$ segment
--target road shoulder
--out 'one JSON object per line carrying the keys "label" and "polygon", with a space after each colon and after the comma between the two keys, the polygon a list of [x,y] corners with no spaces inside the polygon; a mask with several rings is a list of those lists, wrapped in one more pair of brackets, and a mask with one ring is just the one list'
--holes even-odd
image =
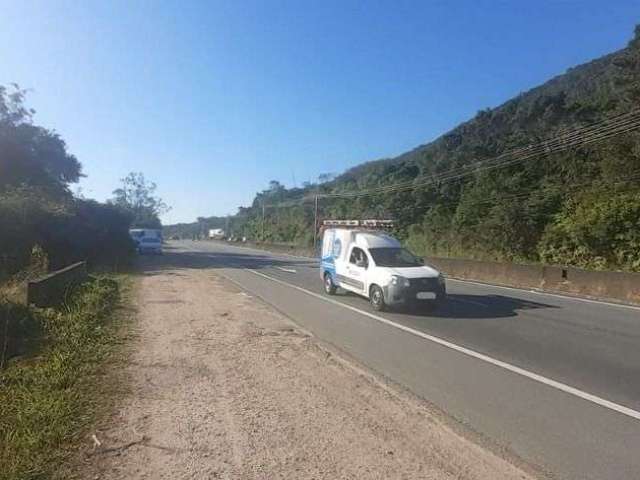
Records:
{"label": "road shoulder", "polygon": [[465,478],[530,478],[527,473],[457,433],[416,399],[390,389],[321,346],[318,342],[276,311],[207,270],[178,270],[146,275],[139,290],[139,337],[126,375],[131,379],[131,392],[113,414],[108,426],[98,432],[101,444],[92,455],[95,478],[113,479],[138,478]]}

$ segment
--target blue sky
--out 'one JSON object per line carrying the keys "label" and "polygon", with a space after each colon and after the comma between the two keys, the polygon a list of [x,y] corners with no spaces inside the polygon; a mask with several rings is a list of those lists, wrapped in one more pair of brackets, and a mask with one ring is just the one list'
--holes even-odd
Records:
{"label": "blue sky", "polygon": [[0,0],[0,84],[15,82],[32,90],[28,103],[37,110],[36,123],[58,130],[83,165],[87,178],[80,183],[85,195],[104,201],[128,171],[141,171],[158,184],[159,193],[174,209],[164,217],[165,223],[194,220],[198,216],[233,213],[275,178],[288,185],[316,179],[320,173],[339,172],[364,161],[393,156],[439,136],[480,109],[495,106],[569,68],[625,46],[636,23],[640,23],[640,1],[360,1],[183,1],[36,2]]}

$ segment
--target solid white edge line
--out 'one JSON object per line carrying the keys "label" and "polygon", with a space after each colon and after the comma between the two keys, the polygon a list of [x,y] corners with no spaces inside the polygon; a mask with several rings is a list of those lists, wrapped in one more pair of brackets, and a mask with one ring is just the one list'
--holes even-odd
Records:
{"label": "solid white edge line", "polygon": [[326,297],[316,293],[267,275],[252,269],[245,270],[274,282],[297,290],[311,296],[355,312],[392,327],[430,341],[450,349],[485,362],[569,394],[600,406],[622,414],[640,421],[640,412],[565,384],[524,369],[464,347],[400,324],[371,313]]}
{"label": "solid white edge line", "polygon": [[282,271],[289,273],[296,273],[298,272],[294,269],[290,269],[282,267],[276,266],[275,268]]}

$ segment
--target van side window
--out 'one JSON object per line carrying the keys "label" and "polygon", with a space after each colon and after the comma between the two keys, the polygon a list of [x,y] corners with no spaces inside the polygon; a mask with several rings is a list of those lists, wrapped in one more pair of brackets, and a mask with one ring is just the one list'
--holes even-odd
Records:
{"label": "van side window", "polygon": [[368,268],[368,260],[366,255],[364,251],[358,247],[354,247],[351,252],[349,262],[363,268]]}

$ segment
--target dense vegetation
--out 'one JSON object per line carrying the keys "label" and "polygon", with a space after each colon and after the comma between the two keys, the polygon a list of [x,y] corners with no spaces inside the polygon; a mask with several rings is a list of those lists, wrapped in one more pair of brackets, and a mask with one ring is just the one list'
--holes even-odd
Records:
{"label": "dense vegetation", "polygon": [[14,85],[10,89],[0,86],[0,277],[13,274],[29,265],[32,249],[36,246],[42,248],[48,257],[52,268],[60,267],[78,260],[88,260],[94,264],[122,264],[128,260],[133,250],[128,234],[128,229],[133,217],[131,212],[117,205],[105,204],[73,196],[68,186],[78,181],[82,175],[81,164],[68,150],[64,140],[55,132],[33,124],[32,117],[34,112],[24,107],[25,92]]}
{"label": "dense vegetation", "polygon": [[160,228],[159,216],[169,209],[155,194],[156,184],[147,181],[141,173],[132,173],[122,179],[120,188],[115,189],[113,199],[106,203],[101,203],[71,194],[70,185],[77,182],[83,175],[80,162],[68,151],[65,141],[56,133],[33,123],[34,111],[25,107],[25,91],[14,85],[9,88],[0,86],[0,280],[21,270],[28,266],[33,247],[41,248],[49,259],[51,268],[58,268],[79,260],[87,260],[90,265],[107,265],[116,268],[128,262],[135,250],[128,233],[130,226]]}
{"label": "dense vegetation", "polygon": [[[563,149],[490,170],[477,169],[472,175],[436,182],[410,190],[347,198],[320,198],[320,218],[394,217],[397,221],[399,235],[420,254],[574,265],[587,268],[640,270],[640,132],[634,130],[595,142]],[[231,225],[237,234],[267,241],[294,242],[309,245],[313,237],[313,196],[318,193],[334,193],[356,191],[406,182],[423,183],[425,178],[492,158],[517,148],[540,142],[636,109],[640,106],[640,27],[636,27],[634,39],[622,50],[577,67],[493,109],[481,110],[475,117],[432,142],[398,157],[363,164],[333,179],[298,189],[286,189],[277,182],[258,194],[250,208],[241,208]],[[262,204],[266,205],[264,226],[262,222]]]}

